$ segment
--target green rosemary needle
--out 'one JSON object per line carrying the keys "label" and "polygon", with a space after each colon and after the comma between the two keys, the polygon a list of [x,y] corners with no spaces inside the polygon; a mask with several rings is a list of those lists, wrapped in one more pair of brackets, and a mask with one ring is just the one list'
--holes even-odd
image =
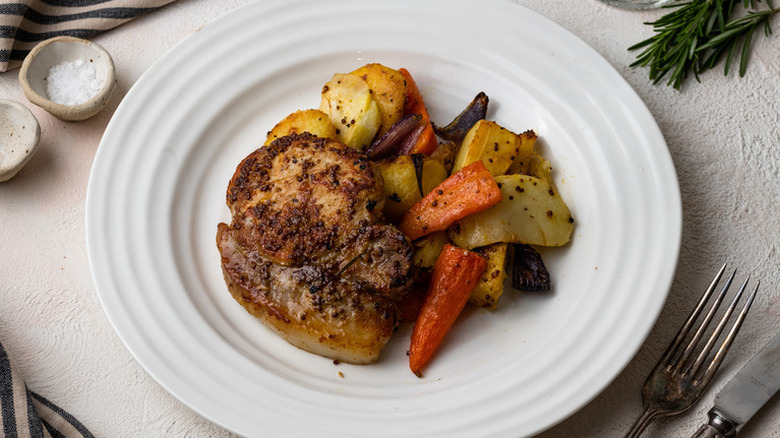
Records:
{"label": "green rosemary needle", "polygon": [[780,11],[780,7],[775,9],[771,0],[766,1],[768,8],[760,11],[752,10],[740,18],[731,19],[734,9],[742,1],[744,8],[755,8],[763,0],[690,0],[684,3],[676,3],[666,7],[674,10],[664,15],[654,22],[646,23],[653,26],[655,35],[630,47],[630,51],[641,50],[631,67],[641,66],[649,68],[649,78],[656,84],[668,75],[667,85],[678,89],[691,72],[699,81],[699,74],[716,66],[725,54],[726,58],[724,73],[727,75],[734,59],[739,58],[739,75],[744,76],[747,66],[750,48],[755,30],[763,25],[765,35],[771,35],[770,18]]}

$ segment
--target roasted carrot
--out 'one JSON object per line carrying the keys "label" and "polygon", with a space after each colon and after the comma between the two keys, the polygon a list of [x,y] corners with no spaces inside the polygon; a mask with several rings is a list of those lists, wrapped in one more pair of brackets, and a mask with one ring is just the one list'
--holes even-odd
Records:
{"label": "roasted carrot", "polygon": [[421,94],[416,84],[409,71],[404,68],[400,68],[399,71],[404,77],[406,81],[406,100],[404,106],[404,114],[420,114],[423,119],[424,128],[419,136],[415,145],[412,149],[410,153],[422,153],[429,156],[436,148],[438,143],[435,134],[427,109]]}
{"label": "roasted carrot", "polygon": [[435,263],[427,294],[413,329],[409,353],[410,369],[420,378],[423,369],[430,361],[446,335],[465,306],[471,293],[486,269],[487,263],[483,257],[473,252],[447,244]]}
{"label": "roasted carrot", "polygon": [[493,177],[481,161],[476,161],[466,166],[443,181],[417,203],[412,206],[402,217],[398,227],[409,239],[413,240],[433,232],[447,229],[450,225],[466,216],[486,209],[498,203],[502,196],[499,188]]}

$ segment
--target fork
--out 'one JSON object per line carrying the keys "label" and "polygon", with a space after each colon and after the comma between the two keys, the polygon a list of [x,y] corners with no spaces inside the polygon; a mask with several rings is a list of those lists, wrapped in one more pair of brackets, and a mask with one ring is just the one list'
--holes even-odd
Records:
{"label": "fork", "polygon": [[709,310],[687,345],[683,345],[683,341],[691,331],[717,286],[726,268],[725,263],[719,271],[658,363],[648,377],[642,392],[643,400],[643,411],[624,438],[637,438],[653,420],[682,413],[690,408],[700,397],[711,381],[733,342],[750,308],[759,286],[759,281],[748,297],[729,331],[706,368],[703,368],[718,339],[725,328],[748,284],[749,277],[745,279],[704,346],[695,357],[694,352],[733,282],[736,270],[730,274]]}

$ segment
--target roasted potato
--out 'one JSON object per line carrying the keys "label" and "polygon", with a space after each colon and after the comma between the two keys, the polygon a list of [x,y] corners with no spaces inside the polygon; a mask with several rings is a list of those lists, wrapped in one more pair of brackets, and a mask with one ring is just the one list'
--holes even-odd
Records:
{"label": "roasted potato", "polygon": [[449,242],[449,238],[446,231],[439,231],[427,235],[413,242],[414,250],[413,260],[416,267],[424,269],[432,269],[445,244]]}
{"label": "roasted potato", "polygon": [[530,155],[530,151],[521,150],[521,141],[518,135],[492,121],[480,120],[467,132],[455,159],[452,171],[455,172],[474,161],[481,160],[493,176],[505,175],[515,160],[527,160],[526,155]]}
{"label": "roasted potato", "polygon": [[382,120],[382,124],[379,131],[380,135],[385,132],[392,126],[399,121],[404,114],[404,107],[406,92],[406,82],[402,74],[398,71],[387,67],[378,63],[370,63],[350,73],[360,77],[367,82],[374,98],[378,104]]}
{"label": "roasted potato", "polygon": [[287,116],[269,131],[265,143],[267,145],[277,138],[297,133],[308,132],[319,137],[338,140],[336,129],[328,115],[321,111],[316,109],[309,109],[307,110],[299,110]]}
{"label": "roasted potato", "polygon": [[481,307],[485,307],[494,310],[498,303],[498,301],[504,290],[504,281],[507,276],[506,267],[508,243],[496,243],[487,246],[474,249],[474,251],[487,259],[487,269],[469,297],[469,303]]}
{"label": "roasted potato", "polygon": [[440,142],[435,150],[431,153],[430,157],[437,159],[443,163],[445,168],[449,174],[452,172],[454,161],[457,154],[458,149],[458,145],[451,141],[446,141],[444,142]]}
{"label": "roasted potato", "polygon": [[552,185],[553,184],[552,175],[552,168],[550,162],[536,152],[534,152],[529,159],[528,166],[526,174],[537,178],[543,180]]}
{"label": "roasted potato", "polygon": [[443,163],[439,160],[434,158],[427,157],[423,159],[422,166],[422,171],[420,181],[421,195],[425,196],[438,185],[448,177],[448,173]]}
{"label": "roasted potato", "polygon": [[520,151],[510,167],[507,174],[528,174],[529,168],[529,162],[535,151],[535,147],[537,139],[536,133],[532,130],[528,130],[518,135],[520,142]]}
{"label": "roasted potato", "polygon": [[409,208],[418,202],[421,198],[415,167],[412,158],[406,155],[402,155],[391,159],[382,160],[377,162],[384,181],[384,186],[386,198],[384,210],[385,217],[393,222],[398,221]]}
{"label": "roasted potato", "polygon": [[526,175],[503,175],[495,178],[502,192],[502,200],[492,207],[464,218],[450,228],[450,238],[456,245],[470,249],[498,242],[515,243],[543,246],[562,246],[569,241],[574,221],[567,206],[554,187],[545,181]]}
{"label": "roasted potato", "polygon": [[357,75],[336,73],[322,88],[320,110],[328,115],[331,121],[335,125],[339,141],[361,151],[365,152],[377,134],[382,124],[381,112],[377,103],[367,82]]}

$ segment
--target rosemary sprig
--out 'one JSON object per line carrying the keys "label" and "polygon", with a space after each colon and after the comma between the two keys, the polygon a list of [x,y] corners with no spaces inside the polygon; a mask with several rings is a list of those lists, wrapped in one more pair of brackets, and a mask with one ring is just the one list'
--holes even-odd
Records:
{"label": "rosemary sprig", "polygon": [[699,74],[716,66],[725,54],[726,58],[724,74],[728,74],[733,61],[739,57],[739,76],[744,76],[747,66],[750,49],[755,30],[763,25],[765,35],[769,36],[772,32],[769,19],[780,10],[773,6],[772,0],[766,0],[768,8],[760,11],[752,10],[740,18],[731,19],[734,9],[741,1],[745,9],[755,9],[762,0],[690,0],[684,3],[675,3],[665,7],[675,9],[653,22],[645,23],[654,27],[655,35],[630,47],[631,51],[642,49],[630,67],[640,66],[649,67],[649,78],[656,84],[668,75],[667,85],[678,89],[691,72],[699,80]]}

